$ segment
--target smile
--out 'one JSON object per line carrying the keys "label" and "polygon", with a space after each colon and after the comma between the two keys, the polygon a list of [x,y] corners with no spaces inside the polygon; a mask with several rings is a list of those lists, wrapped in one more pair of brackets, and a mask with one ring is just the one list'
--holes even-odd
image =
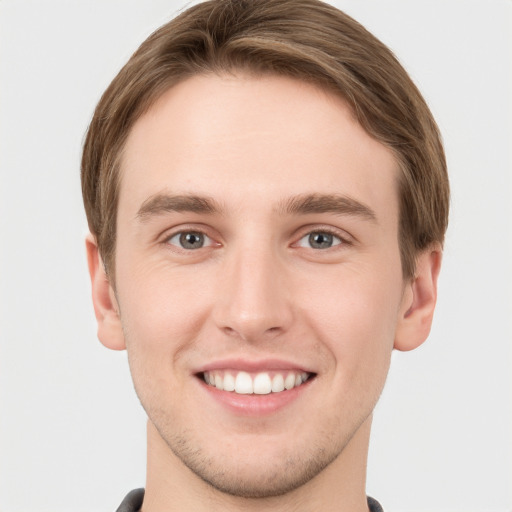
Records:
{"label": "smile", "polygon": [[295,371],[290,370],[281,372],[277,371],[265,372],[261,372],[253,374],[244,371],[228,370],[216,370],[202,372],[202,377],[205,383],[220,390],[232,392],[245,395],[252,394],[264,395],[272,393],[278,393],[290,390],[300,386],[308,380],[312,374],[307,372]]}

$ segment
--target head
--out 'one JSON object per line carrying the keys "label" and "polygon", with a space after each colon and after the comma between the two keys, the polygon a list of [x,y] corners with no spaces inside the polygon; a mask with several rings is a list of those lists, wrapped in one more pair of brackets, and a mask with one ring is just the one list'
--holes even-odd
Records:
{"label": "head", "polygon": [[422,97],[389,50],[352,19],[328,5],[313,0],[209,1],[191,8],[148,38],[112,82],[98,105],[85,142],[82,172],[84,199],[93,240],[87,245],[101,342],[112,348],[127,348],[136,390],[150,420],[150,437],[170,464],[182,464],[216,489],[235,496],[268,497],[294,490],[333,468],[353,468],[367,443],[371,413],[384,384],[392,348],[412,349],[428,335],[435,302],[441,248],[447,220],[448,189],[443,151],[436,125]]}

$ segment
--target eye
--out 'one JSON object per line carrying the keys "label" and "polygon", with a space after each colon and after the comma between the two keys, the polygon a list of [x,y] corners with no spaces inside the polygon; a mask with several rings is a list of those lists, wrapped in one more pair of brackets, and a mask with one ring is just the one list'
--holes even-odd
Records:
{"label": "eye", "polygon": [[185,231],[177,233],[168,239],[167,243],[178,247],[187,250],[194,250],[213,245],[213,241],[207,236],[203,233],[195,231]]}
{"label": "eye", "polygon": [[297,245],[301,247],[311,248],[316,249],[327,249],[340,244],[344,241],[339,237],[331,233],[324,231],[313,231],[303,237],[299,240]]}

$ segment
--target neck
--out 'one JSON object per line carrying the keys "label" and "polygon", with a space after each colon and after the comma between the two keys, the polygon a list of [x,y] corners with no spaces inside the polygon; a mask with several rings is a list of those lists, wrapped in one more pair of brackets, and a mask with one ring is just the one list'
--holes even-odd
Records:
{"label": "neck", "polygon": [[168,512],[188,510],[199,512],[219,512],[256,511],[265,510],[271,512],[304,512],[314,510],[325,512],[368,512],[365,492],[366,472],[369,438],[372,417],[370,416],[361,426],[337,458],[319,474],[300,487],[283,495],[264,498],[247,498],[228,495],[215,489],[201,479],[182,463],[170,449],[151,422],[148,421],[148,456],[146,490],[142,512]]}

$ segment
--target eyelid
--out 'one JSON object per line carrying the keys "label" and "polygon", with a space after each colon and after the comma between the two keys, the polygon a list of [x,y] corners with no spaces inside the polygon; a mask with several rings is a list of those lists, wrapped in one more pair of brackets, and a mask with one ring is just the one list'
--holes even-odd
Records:
{"label": "eyelid", "polygon": [[[186,249],[177,244],[170,244],[171,239],[184,233],[197,233],[203,235],[209,242],[199,249],[220,246],[221,246],[221,243],[217,242],[215,237],[208,228],[202,225],[194,224],[188,225],[181,225],[165,230],[159,238],[162,244],[173,247],[179,250],[187,252],[192,251],[191,249]],[[195,248],[195,251],[200,250]]]}
{"label": "eyelid", "polygon": [[[303,236],[303,237],[298,240],[297,246],[316,250],[320,250],[325,251],[346,243],[340,237],[334,234],[323,231],[313,231]],[[320,249],[320,248],[311,247],[309,244],[309,239],[312,234],[326,234],[332,236],[333,242],[330,247]],[[302,243],[303,241],[307,241],[303,244]]]}
{"label": "eyelid", "polygon": [[337,238],[341,241],[341,244],[337,244],[333,247],[340,245],[354,245],[356,239],[351,234],[344,230],[330,226],[320,225],[309,225],[301,228],[295,237],[294,237],[296,241],[291,245],[297,246],[299,242],[306,237],[313,233],[326,233],[333,236]]}
{"label": "eyelid", "polygon": [[[205,247],[210,247],[216,244],[209,236],[202,232],[198,231],[185,230],[183,231],[179,231],[166,238],[166,244],[173,245],[177,247],[181,250],[198,250]],[[192,233],[204,236],[205,242],[200,248],[196,249],[187,249],[181,246],[179,242],[175,243],[171,242],[173,239],[181,237],[182,234],[186,234],[188,233]]]}

